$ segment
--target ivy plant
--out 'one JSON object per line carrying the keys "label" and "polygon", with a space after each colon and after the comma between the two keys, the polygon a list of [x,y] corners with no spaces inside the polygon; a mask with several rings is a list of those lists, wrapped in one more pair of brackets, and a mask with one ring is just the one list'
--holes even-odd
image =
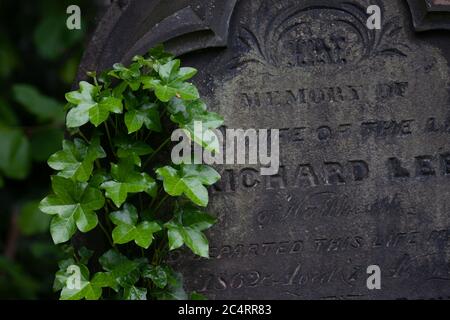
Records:
{"label": "ivy plant", "polygon": [[[51,156],[47,164],[57,172],[51,179],[53,192],[40,202],[40,210],[52,217],[50,231],[55,244],[63,244],[68,258],[60,262],[53,289],[61,291],[60,298],[69,300],[90,299],[127,299],[136,300],[201,298],[197,293],[188,294],[183,290],[182,276],[166,263],[167,254],[184,246],[203,259],[209,257],[209,244],[204,232],[217,221],[203,209],[208,205],[208,187],[217,182],[221,176],[211,167],[199,164],[172,164],[170,157],[170,138],[174,129],[193,131],[193,122],[201,121],[205,129],[210,131],[222,125],[223,119],[218,114],[208,111],[195,86],[188,82],[197,72],[194,68],[181,67],[180,60],[165,52],[161,45],[150,51],[147,56],[136,56],[128,67],[118,63],[100,75],[89,73],[92,82],[81,81],[78,90],[66,94],[67,108],[66,126],[71,137],[62,142],[62,149]],[[73,237],[80,236],[88,239],[91,234],[96,236],[93,250],[102,250],[95,255],[97,262],[92,257],[92,252],[85,248],[74,248],[71,244]],[[192,136],[192,142],[204,148],[215,148],[207,143],[197,134]],[[78,270],[78,282],[72,283],[74,270]],[[99,234],[103,239],[103,246],[98,246]]]}

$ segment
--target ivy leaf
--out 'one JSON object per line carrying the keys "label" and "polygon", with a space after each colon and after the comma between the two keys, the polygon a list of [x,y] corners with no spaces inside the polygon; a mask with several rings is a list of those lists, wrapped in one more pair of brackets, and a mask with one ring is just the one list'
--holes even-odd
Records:
{"label": "ivy leaf", "polygon": [[147,174],[134,171],[134,164],[131,159],[123,159],[117,164],[111,164],[111,170],[112,180],[104,182],[99,188],[106,190],[106,197],[112,200],[117,207],[120,207],[126,200],[129,193],[136,193],[145,192],[154,198],[157,189],[157,185],[153,178],[152,178]]}
{"label": "ivy leaf", "polygon": [[216,221],[213,217],[193,207],[187,207],[178,210],[175,214],[175,217],[170,221],[164,225],[168,232],[169,244],[170,250],[174,250],[180,247],[184,244],[189,248],[197,255],[207,258],[209,257],[209,245],[207,237],[201,232],[211,227]]}
{"label": "ivy leaf", "polygon": [[172,121],[178,124],[184,124],[192,122],[196,116],[207,112],[207,107],[205,103],[200,99],[192,101],[184,101],[180,99],[175,98],[170,101],[171,102],[167,105],[167,109],[172,116]]}
{"label": "ivy leaf", "polygon": [[31,113],[37,116],[39,120],[52,120],[61,121],[64,119],[63,104],[51,98],[46,96],[41,93],[34,87],[29,85],[23,84],[18,84],[13,86],[14,99],[23,106]]}
{"label": "ivy leaf", "polygon": [[74,106],[67,115],[66,123],[68,128],[76,128],[82,126],[90,121],[96,127],[108,119],[110,112],[117,113],[122,113],[123,107],[121,99],[111,96],[107,96],[100,98],[98,103],[96,100],[100,90],[100,87],[96,86],[84,81],[80,82],[80,90],[67,93],[66,96],[66,100]]}
{"label": "ivy leaf", "polygon": [[124,294],[123,298],[126,300],[147,300],[147,289],[145,288],[140,288],[133,286],[129,287],[131,288],[127,288],[124,290]]}
{"label": "ivy leaf", "polygon": [[153,240],[153,234],[158,231],[163,230],[162,229],[159,224],[155,222],[144,221],[136,227],[136,231],[135,242],[137,245],[146,249],[150,246]]}
{"label": "ivy leaf", "polygon": [[133,159],[135,165],[141,167],[141,160],[140,156],[148,155],[155,151],[148,145],[141,141],[137,141],[133,142],[126,139],[118,139],[115,144],[118,149],[117,152],[117,156],[122,159],[131,158]]}
{"label": "ivy leaf", "polygon": [[113,77],[124,80],[127,85],[133,90],[131,91],[137,91],[140,87],[141,83],[140,79],[141,75],[140,68],[142,65],[138,62],[139,63],[134,63],[128,68],[121,63],[117,63],[113,65],[113,69],[107,74]]}
{"label": "ivy leaf", "polygon": [[197,74],[197,70],[193,68],[189,67],[183,67],[182,69],[181,67],[176,77],[176,80],[179,81],[184,81],[188,80],[192,78]]}
{"label": "ivy leaf", "polygon": [[117,291],[119,290],[118,285],[112,274],[113,273],[105,272],[99,272],[97,273],[96,273],[91,281],[92,284],[98,287],[105,288],[111,288]]}
{"label": "ivy leaf", "polygon": [[63,150],[56,153],[49,158],[48,163],[52,169],[60,171],[58,175],[67,178],[73,178],[81,182],[85,182],[89,180],[93,170],[94,163],[97,159],[106,157],[106,153],[100,145],[100,139],[95,137],[89,145],[80,139],[76,139],[72,142],[67,140],[63,140]]}
{"label": "ivy leaf", "polygon": [[25,134],[20,129],[13,129],[6,127],[0,127],[0,151],[0,169],[6,177],[20,180],[25,179],[28,175],[31,167],[30,144]]}
{"label": "ivy leaf", "polygon": [[[77,264],[78,268],[80,268],[80,280],[78,288],[73,286],[69,287],[67,280],[65,286],[62,289],[60,297],[60,300],[79,300],[83,299],[90,300],[97,300],[101,297],[102,293],[102,288],[95,283],[89,282],[89,271],[87,267],[82,264]],[[69,276],[67,270],[66,273],[67,279]]]}
{"label": "ivy leaf", "polygon": [[101,265],[106,272],[105,274],[101,275],[98,281],[102,280],[103,284],[107,285],[116,291],[118,291],[118,285],[124,288],[128,288],[132,286],[139,280],[140,276],[140,267],[143,263],[140,261],[134,261],[130,260],[126,257],[115,250],[111,249],[99,258],[99,261]]}
{"label": "ivy leaf", "polygon": [[66,100],[70,103],[76,107],[71,109],[67,115],[66,122],[67,127],[72,128],[76,128],[81,126],[89,122],[89,111],[97,104],[94,99],[99,92],[99,88],[85,81],[79,83],[80,89],[77,91],[73,91],[66,94]]}
{"label": "ivy leaf", "polygon": [[133,133],[141,129],[144,124],[148,130],[159,132],[162,130],[160,120],[160,115],[156,104],[144,104],[141,108],[137,109],[133,109],[127,112],[125,116],[125,123],[127,127],[129,134]]}
{"label": "ivy leaf", "polygon": [[215,183],[220,179],[220,175],[211,167],[204,165],[182,165],[179,170],[169,166],[166,166],[155,171],[159,175],[159,179],[163,181],[164,189],[170,196],[178,196],[185,195],[196,204],[200,206],[206,207],[208,203],[208,192],[204,185],[209,186]]}
{"label": "ivy leaf", "polygon": [[123,105],[121,99],[109,96],[104,98],[98,103],[89,110],[89,115],[90,121],[93,125],[97,127],[108,119],[110,112],[118,114],[122,113],[123,109]]}
{"label": "ivy leaf", "polygon": [[118,265],[122,264],[127,261],[128,261],[127,257],[126,257],[120,253],[112,249],[105,253],[99,258],[99,262],[105,271],[113,271]]}
{"label": "ivy leaf", "polygon": [[160,44],[155,47],[149,50],[149,56],[153,59],[163,63],[164,64],[171,60],[173,60],[174,56],[170,53],[166,52],[164,48],[164,45]]}
{"label": "ivy leaf", "polygon": [[67,270],[70,265],[75,265],[75,262],[73,258],[67,258],[69,259],[65,259],[58,262],[59,270],[56,272],[54,281],[53,285],[53,289],[55,292],[58,291],[62,290],[65,286],[67,282],[68,276]]}
{"label": "ivy leaf", "polygon": [[160,300],[187,300],[188,296],[185,291],[183,287],[183,278],[181,274],[173,272],[173,271],[167,267],[166,272],[168,276],[168,282],[167,286],[163,289],[154,290],[151,294]]}
{"label": "ivy leaf", "polygon": [[168,83],[176,77],[180,68],[181,62],[179,59],[175,59],[170,61],[165,64],[158,67],[158,72],[161,79],[167,83]]}
{"label": "ivy leaf", "polygon": [[56,215],[52,219],[50,229],[53,240],[55,244],[66,242],[73,236],[77,228],[82,232],[87,232],[96,227],[98,220],[95,211],[104,207],[105,200],[101,192],[97,189],[91,187],[86,183],[77,182],[58,176],[52,176],[52,184],[54,195],[51,195],[42,200],[39,207],[42,212],[52,215]]}
{"label": "ivy leaf", "polygon": [[189,83],[181,82],[176,82],[165,84],[160,80],[154,79],[143,79],[144,89],[153,89],[158,99],[163,102],[169,102],[172,98],[177,97],[183,100],[195,100],[199,98],[199,92],[195,86]]}
{"label": "ivy leaf", "polygon": [[146,265],[142,273],[143,278],[148,279],[150,279],[157,287],[162,289],[167,286],[168,280],[168,275],[166,271],[162,266],[158,266]]}
{"label": "ivy leaf", "polygon": [[151,77],[143,77],[142,81],[144,89],[151,89],[155,91],[155,94],[160,101],[165,102],[169,102],[172,98],[177,97],[184,100],[195,100],[199,98],[199,93],[196,87],[193,85],[184,81],[191,78],[196,74],[196,70],[192,68],[180,68],[180,60],[176,59],[175,60],[171,60],[162,65],[156,65],[155,68],[159,75],[160,79],[156,79]]}
{"label": "ivy leaf", "polygon": [[22,234],[29,236],[46,233],[49,229],[50,221],[50,217],[42,213],[39,209],[39,201],[30,201],[24,204],[21,210],[18,222],[19,227]]}
{"label": "ivy leaf", "polygon": [[144,221],[138,224],[137,225],[138,218],[138,214],[136,209],[133,205],[125,204],[122,210],[111,213],[110,218],[112,222],[116,225],[112,233],[114,243],[119,244],[124,244],[134,240],[137,245],[143,248],[148,249],[153,240],[153,234],[161,230],[161,227],[155,222]]}
{"label": "ivy leaf", "polygon": [[161,78],[165,83],[182,82],[190,79],[197,74],[197,70],[193,68],[189,67],[180,68],[181,62],[178,58],[167,62],[161,65],[157,65],[156,70]]}
{"label": "ivy leaf", "polygon": [[[168,110],[171,114],[171,121],[179,125],[180,128],[185,130],[190,138],[195,142],[210,151],[219,151],[219,141],[213,130],[218,128],[222,125],[224,120],[223,117],[216,113],[207,111],[206,106],[201,100],[191,101],[185,101],[178,99],[172,99],[168,107]],[[196,130],[196,125],[199,126],[200,130]]]}
{"label": "ivy leaf", "polygon": [[202,294],[196,292],[192,292],[189,297],[189,300],[207,300],[207,298]]}
{"label": "ivy leaf", "polygon": [[99,189],[102,183],[103,183],[111,179],[110,175],[104,169],[100,169],[96,171],[95,170],[89,181],[89,185],[94,188],[97,189]]}
{"label": "ivy leaf", "polygon": [[[18,124],[18,118],[15,111],[4,99],[0,98],[0,125],[9,126],[17,126]],[[0,63],[0,65],[0,75],[2,67]],[[0,55],[0,61],[2,61],[1,58],[1,52]]]}

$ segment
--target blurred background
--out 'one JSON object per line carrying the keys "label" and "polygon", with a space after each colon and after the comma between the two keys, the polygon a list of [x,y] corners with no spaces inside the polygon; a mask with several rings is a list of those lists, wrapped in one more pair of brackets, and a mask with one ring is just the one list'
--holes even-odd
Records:
{"label": "blurred background", "polygon": [[[60,149],[64,131],[64,94],[71,89],[83,51],[96,22],[109,4],[110,0],[68,0],[0,0],[0,299],[53,299],[58,297],[52,292],[52,285],[59,258],[62,250],[53,245],[49,232],[49,217],[38,210],[38,203],[49,190],[50,184],[49,176],[51,172],[46,163],[49,156]],[[82,30],[70,30],[66,27],[67,7],[76,3],[81,9]]]}

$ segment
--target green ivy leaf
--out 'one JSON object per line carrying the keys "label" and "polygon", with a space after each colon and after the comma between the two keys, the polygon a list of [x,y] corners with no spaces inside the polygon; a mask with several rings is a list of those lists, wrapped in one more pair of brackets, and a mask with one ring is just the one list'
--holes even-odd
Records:
{"label": "green ivy leaf", "polygon": [[[81,271],[80,288],[75,288],[69,287],[67,283],[65,285],[62,289],[60,297],[60,300],[79,300],[83,299],[90,300],[97,300],[101,297],[102,293],[102,288],[96,284],[89,281],[89,270],[85,265],[81,264],[77,264]],[[69,276],[66,270],[66,276]]]}
{"label": "green ivy leaf", "polygon": [[91,281],[92,284],[98,287],[105,288],[110,288],[114,289],[118,292],[118,285],[115,279],[112,274],[113,273],[105,272],[100,272],[96,273]]}
{"label": "green ivy leaf", "polygon": [[133,133],[141,129],[144,124],[148,130],[159,132],[162,130],[160,120],[160,115],[156,104],[146,104],[138,109],[133,109],[128,111],[125,116],[125,123],[127,127],[129,134]]}
{"label": "green ivy leaf", "polygon": [[216,221],[213,217],[193,207],[186,207],[181,209],[180,209],[175,213],[175,217],[164,225],[168,232],[169,244],[170,250],[174,250],[180,247],[184,244],[189,248],[197,255],[207,258],[209,257],[209,245],[207,237],[201,232],[211,227]]}
{"label": "green ivy leaf", "polygon": [[196,292],[192,292],[189,297],[189,300],[207,300],[207,298],[202,294]]}
{"label": "green ivy leaf", "polygon": [[193,68],[189,67],[183,67],[182,69],[181,67],[175,79],[178,81],[184,81],[188,80],[192,78],[197,74],[197,70]]}
{"label": "green ivy leaf", "polygon": [[29,201],[22,207],[19,218],[18,223],[21,233],[27,236],[31,236],[48,232],[50,223],[50,216],[46,215],[39,210],[39,201]]}
{"label": "green ivy leaf", "polygon": [[101,192],[97,189],[91,187],[86,183],[77,182],[58,176],[52,176],[52,184],[54,195],[51,195],[42,200],[39,207],[42,212],[52,215],[56,215],[52,219],[50,230],[55,244],[66,242],[73,236],[77,228],[82,232],[87,232],[96,227],[98,220],[95,211],[104,207],[105,200]]}
{"label": "green ivy leaf", "polygon": [[113,97],[105,97],[101,99],[101,101],[94,106],[89,110],[89,115],[90,121],[93,125],[97,127],[101,124],[107,120],[111,112],[114,113],[119,114],[123,112],[123,107],[122,100],[118,98]]}
{"label": "green ivy leaf", "polygon": [[[107,96],[99,97],[100,88],[99,86],[95,86],[83,80],[80,84],[80,89],[77,91],[73,91],[66,94],[66,100],[73,106],[67,114],[66,125],[70,128],[76,128],[82,126],[90,121],[93,125],[97,127],[108,119],[110,113],[122,113],[123,109],[122,99],[112,96]],[[105,91],[104,95],[109,92]]]}
{"label": "green ivy leaf", "polygon": [[112,200],[117,207],[120,207],[126,200],[129,193],[136,193],[145,192],[153,197],[156,195],[157,185],[154,179],[145,173],[140,173],[135,171],[132,159],[123,159],[117,164],[111,164],[111,170],[112,180],[103,183],[100,187],[106,191],[106,197]]}
{"label": "green ivy leaf", "polygon": [[77,91],[73,91],[66,94],[66,100],[74,106],[67,115],[66,122],[67,127],[72,128],[76,128],[81,126],[89,122],[89,114],[90,110],[98,103],[94,100],[99,91],[99,87],[93,85],[85,81],[81,81],[79,85],[80,89]]}
{"label": "green ivy leaf", "polygon": [[58,175],[63,177],[76,179],[77,181],[84,182],[88,181],[93,171],[94,163],[97,159],[106,157],[106,153],[100,145],[100,139],[95,137],[89,145],[80,139],[76,139],[72,142],[67,140],[63,140],[63,150],[56,153],[49,158],[48,163],[52,169],[59,171]]}
{"label": "green ivy leaf", "polygon": [[124,80],[127,85],[133,90],[131,91],[136,91],[140,88],[141,84],[140,76],[141,77],[140,67],[143,66],[139,63],[134,63],[128,68],[124,66],[124,65],[120,63],[113,64],[113,69],[107,74],[115,78]]}
{"label": "green ivy leaf", "polygon": [[143,262],[141,261],[134,261],[130,260],[126,257],[115,250],[111,249],[99,258],[99,261],[101,265],[106,272],[105,274],[101,275],[103,282],[106,286],[110,287],[116,291],[118,291],[118,287],[128,288],[136,284],[140,277],[140,268]]}
{"label": "green ivy leaf", "polygon": [[107,271],[112,271],[118,266],[129,260],[123,255],[115,250],[111,249],[105,253],[99,258],[99,262],[103,269]]}
{"label": "green ivy leaf", "polygon": [[126,139],[118,139],[115,144],[118,149],[117,152],[117,156],[122,159],[131,158],[133,159],[135,165],[141,167],[141,160],[140,156],[148,155],[154,152],[154,151],[150,146],[145,143],[141,141],[137,141],[133,142]]}
{"label": "green ivy leaf", "polygon": [[180,60],[176,59],[175,60],[171,60],[162,65],[158,64],[155,65],[155,70],[158,72],[160,79],[149,77],[143,77],[142,81],[144,89],[151,89],[155,91],[155,94],[160,101],[167,102],[171,100],[172,98],[177,97],[184,100],[195,100],[199,98],[199,94],[197,88],[193,85],[184,81],[193,77],[198,72],[192,68],[180,68]]}
{"label": "green ivy leaf", "polygon": [[200,206],[206,207],[208,203],[208,192],[204,185],[209,186],[215,183],[220,179],[220,175],[211,167],[204,165],[182,165],[179,170],[169,166],[166,166],[155,171],[158,175],[159,179],[163,181],[164,189],[170,196],[178,196],[185,195],[196,204]]}
{"label": "green ivy leaf", "polygon": [[24,133],[18,129],[12,129],[0,126],[0,168],[5,176],[9,178],[21,180],[27,177],[29,173],[31,165],[30,144]]}
{"label": "green ivy leaf", "polygon": [[[17,126],[19,122],[18,118],[15,111],[13,109],[4,99],[0,98],[0,125],[9,126]],[[0,63],[0,75],[1,73],[1,62]],[[2,53],[0,53],[0,61],[1,61],[1,57]],[[1,42],[1,37],[0,40]]]}
{"label": "green ivy leaf", "polygon": [[168,282],[167,286],[163,289],[158,289],[153,291],[152,294],[155,297],[160,300],[187,300],[188,296],[185,291],[183,287],[183,278],[181,274],[173,272],[170,268],[165,268],[168,278]]}
{"label": "green ivy leaf", "polygon": [[177,97],[183,100],[194,100],[199,99],[199,93],[196,87],[189,83],[179,82],[165,83],[157,79],[153,79],[145,78],[143,81],[144,89],[151,89],[155,91],[155,94],[160,101],[165,102],[169,102],[172,98]]}
{"label": "green ivy leaf", "polygon": [[73,258],[67,258],[69,259],[65,259],[58,262],[59,270],[56,272],[54,281],[53,285],[53,289],[55,292],[58,291],[62,290],[66,285],[67,281],[69,275],[67,273],[67,269],[70,265],[74,265],[76,264]]}
{"label": "green ivy leaf", "polygon": [[158,70],[159,75],[164,82],[168,83],[174,79],[175,79],[178,73],[181,63],[180,59],[175,59],[170,61],[165,64],[159,66],[157,72]]}
{"label": "green ivy leaf", "polygon": [[15,84],[13,88],[14,99],[20,104],[25,107],[27,111],[37,116],[39,120],[51,120],[62,121],[64,117],[63,103],[57,101],[40,93],[36,88],[30,85],[22,84]]}
{"label": "green ivy leaf", "polygon": [[162,289],[166,287],[168,282],[168,275],[165,269],[161,266],[146,265],[142,273],[143,278],[148,279],[150,279],[157,287]]}
{"label": "green ivy leaf", "polygon": [[147,289],[145,288],[140,288],[133,286],[129,287],[131,288],[126,288],[124,291],[124,293],[123,298],[126,300],[147,300]]}
{"label": "green ivy leaf", "polygon": [[[180,128],[185,130],[190,138],[195,142],[210,151],[219,151],[219,141],[213,130],[219,128],[224,122],[223,117],[216,113],[206,111],[206,105],[201,100],[191,101],[185,101],[178,99],[172,99],[168,107],[168,110],[171,114],[171,119],[174,123],[178,124]],[[195,130],[195,124],[200,125],[201,130]]]}
{"label": "green ivy leaf", "polygon": [[149,50],[149,56],[153,59],[163,63],[164,64],[168,62],[169,61],[174,59],[174,56],[170,53],[165,51],[164,46],[163,44],[160,44]]}
{"label": "green ivy leaf", "polygon": [[87,265],[92,256],[94,252],[93,250],[90,250],[85,247],[81,247],[78,251],[78,254],[80,258],[80,262],[83,264]]}
{"label": "green ivy leaf", "polygon": [[148,249],[153,240],[153,234],[161,230],[161,228],[158,223],[154,222],[144,221],[138,224],[137,225],[138,217],[137,209],[133,205],[125,204],[122,210],[111,213],[110,218],[112,222],[116,225],[112,233],[114,243],[119,244],[124,244],[134,240],[137,245],[143,248]]}

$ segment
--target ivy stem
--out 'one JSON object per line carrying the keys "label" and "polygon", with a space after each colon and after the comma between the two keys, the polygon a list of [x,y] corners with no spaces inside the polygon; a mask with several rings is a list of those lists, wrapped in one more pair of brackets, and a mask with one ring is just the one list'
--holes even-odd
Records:
{"label": "ivy stem", "polygon": [[156,200],[157,200],[160,190],[158,187],[155,197],[153,197],[149,206],[150,210],[154,205]]}
{"label": "ivy stem", "polygon": [[99,160],[97,158],[95,161],[96,168],[99,170],[103,169],[102,168]]}
{"label": "ivy stem", "polygon": [[113,229],[113,227],[110,220],[109,215],[110,211],[108,207],[108,204],[114,211],[114,208],[110,202],[108,201],[110,200],[108,200],[105,207],[106,215],[106,222],[109,229],[111,232]]}
{"label": "ivy stem", "polygon": [[104,233],[110,244],[113,248],[115,248],[115,244],[113,242],[106,229],[100,221],[99,220],[99,225],[102,230]]}
{"label": "ivy stem", "polygon": [[146,136],[143,141],[145,142],[149,139],[152,134],[152,133],[151,129],[148,134]]}
{"label": "ivy stem", "polygon": [[111,151],[116,158],[116,154],[115,154],[113,145],[109,129],[107,122],[105,122],[105,127],[109,143],[111,150]]}
{"label": "ivy stem", "polygon": [[167,199],[169,196],[167,193],[158,204],[155,208],[154,210],[155,216],[156,214],[156,212],[157,214],[159,210],[162,205]]}
{"label": "ivy stem", "polygon": [[158,147],[152,155],[148,158],[143,167],[144,169],[150,164],[152,159],[168,144],[171,142],[171,138],[168,138]]}
{"label": "ivy stem", "polygon": [[89,141],[85,135],[83,134],[81,130],[77,133],[88,143],[89,143]]}

